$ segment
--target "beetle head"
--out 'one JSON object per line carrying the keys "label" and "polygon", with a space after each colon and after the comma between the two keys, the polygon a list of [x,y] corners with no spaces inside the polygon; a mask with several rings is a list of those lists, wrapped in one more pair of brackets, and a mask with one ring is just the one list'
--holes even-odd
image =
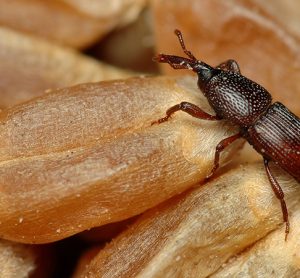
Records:
{"label": "beetle head", "polygon": [[154,61],[162,63],[168,63],[172,68],[177,69],[186,69],[191,70],[197,73],[198,77],[198,84],[201,89],[205,86],[208,81],[215,73],[216,69],[201,61],[197,60],[191,52],[186,49],[183,38],[182,33],[176,28],[175,33],[180,43],[181,47],[184,52],[188,57],[188,58],[183,57],[174,55],[160,54],[153,58]]}

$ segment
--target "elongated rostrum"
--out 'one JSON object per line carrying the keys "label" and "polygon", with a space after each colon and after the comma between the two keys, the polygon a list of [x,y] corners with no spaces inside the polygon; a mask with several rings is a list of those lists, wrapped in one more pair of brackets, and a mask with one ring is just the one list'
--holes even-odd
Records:
{"label": "elongated rostrum", "polygon": [[216,147],[213,167],[207,178],[211,178],[219,166],[219,160],[221,152],[229,145],[239,138],[244,138],[251,144],[256,151],[262,155],[266,173],[276,197],[280,200],[283,215],[283,219],[286,224],[285,235],[285,241],[290,229],[287,207],[284,198],[284,194],[269,166],[269,162],[273,162],[279,166],[300,182],[300,119],[281,103],[279,102],[272,103],[272,98],[269,92],[258,84],[242,75],[238,63],[234,60],[230,59],[215,67],[213,67],[201,61],[196,59],[192,53],[186,49],[182,34],[178,29],[174,31],[179,40],[180,45],[187,57],[183,57],[172,55],[160,54],[153,59],[161,63],[168,63],[173,69],[188,69],[194,71],[198,77],[198,86],[208,100],[209,103],[215,112],[215,115],[210,115],[194,104],[187,102],[182,102],[171,107],[166,112],[166,116],[152,123],[153,124],[159,124],[168,120],[175,112],[180,110],[185,112],[196,118],[207,120],[220,120],[225,119],[239,127],[239,132],[229,137],[222,140]]}

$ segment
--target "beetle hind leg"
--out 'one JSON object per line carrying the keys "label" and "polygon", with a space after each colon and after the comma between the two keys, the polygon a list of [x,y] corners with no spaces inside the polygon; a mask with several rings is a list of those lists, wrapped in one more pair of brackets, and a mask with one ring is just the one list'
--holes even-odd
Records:
{"label": "beetle hind leg", "polygon": [[267,175],[273,190],[276,196],[279,200],[281,204],[282,211],[283,217],[283,221],[284,221],[286,225],[285,234],[285,240],[287,240],[287,237],[289,233],[290,228],[288,211],[287,208],[286,203],[284,199],[284,194],[282,189],[276,179],[271,172],[271,171],[268,164],[269,162],[269,160],[265,158],[264,159],[264,164]]}

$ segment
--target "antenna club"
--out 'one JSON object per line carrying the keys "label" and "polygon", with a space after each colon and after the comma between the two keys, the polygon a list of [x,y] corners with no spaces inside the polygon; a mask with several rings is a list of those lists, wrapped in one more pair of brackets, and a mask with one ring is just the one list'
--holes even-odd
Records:
{"label": "antenna club", "polygon": [[180,36],[181,35],[181,31],[177,29],[175,29],[174,32],[177,36]]}

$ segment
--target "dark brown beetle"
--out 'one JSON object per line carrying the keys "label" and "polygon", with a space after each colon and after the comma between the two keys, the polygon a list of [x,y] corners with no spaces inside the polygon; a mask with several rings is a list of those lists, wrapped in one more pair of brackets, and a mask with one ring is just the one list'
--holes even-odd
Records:
{"label": "dark brown beetle", "polygon": [[240,74],[240,70],[236,61],[232,60],[225,61],[218,66],[214,68],[201,61],[197,60],[191,52],[186,49],[181,32],[178,30],[174,30],[177,36],[184,52],[189,58],[171,55],[160,54],[153,60],[163,63],[167,63],[175,69],[187,69],[192,70],[198,74],[198,86],[207,98],[209,103],[217,115],[210,115],[197,106],[191,103],[183,102],[168,109],[165,117],[153,122],[158,124],[167,121],[174,112],[181,110],[197,118],[208,120],[218,120],[225,119],[239,126],[239,132],[223,140],[217,145],[215,155],[213,168],[207,178],[210,178],[219,167],[219,160],[220,154],[226,147],[239,138],[245,138],[254,148],[258,152],[263,156],[264,164],[268,178],[276,197],[280,200],[283,214],[283,219],[286,224],[285,240],[289,232],[289,223],[288,214],[283,191],[269,168],[269,160],[274,162],[300,182],[300,119],[279,102],[272,103],[272,97],[263,87]]}

